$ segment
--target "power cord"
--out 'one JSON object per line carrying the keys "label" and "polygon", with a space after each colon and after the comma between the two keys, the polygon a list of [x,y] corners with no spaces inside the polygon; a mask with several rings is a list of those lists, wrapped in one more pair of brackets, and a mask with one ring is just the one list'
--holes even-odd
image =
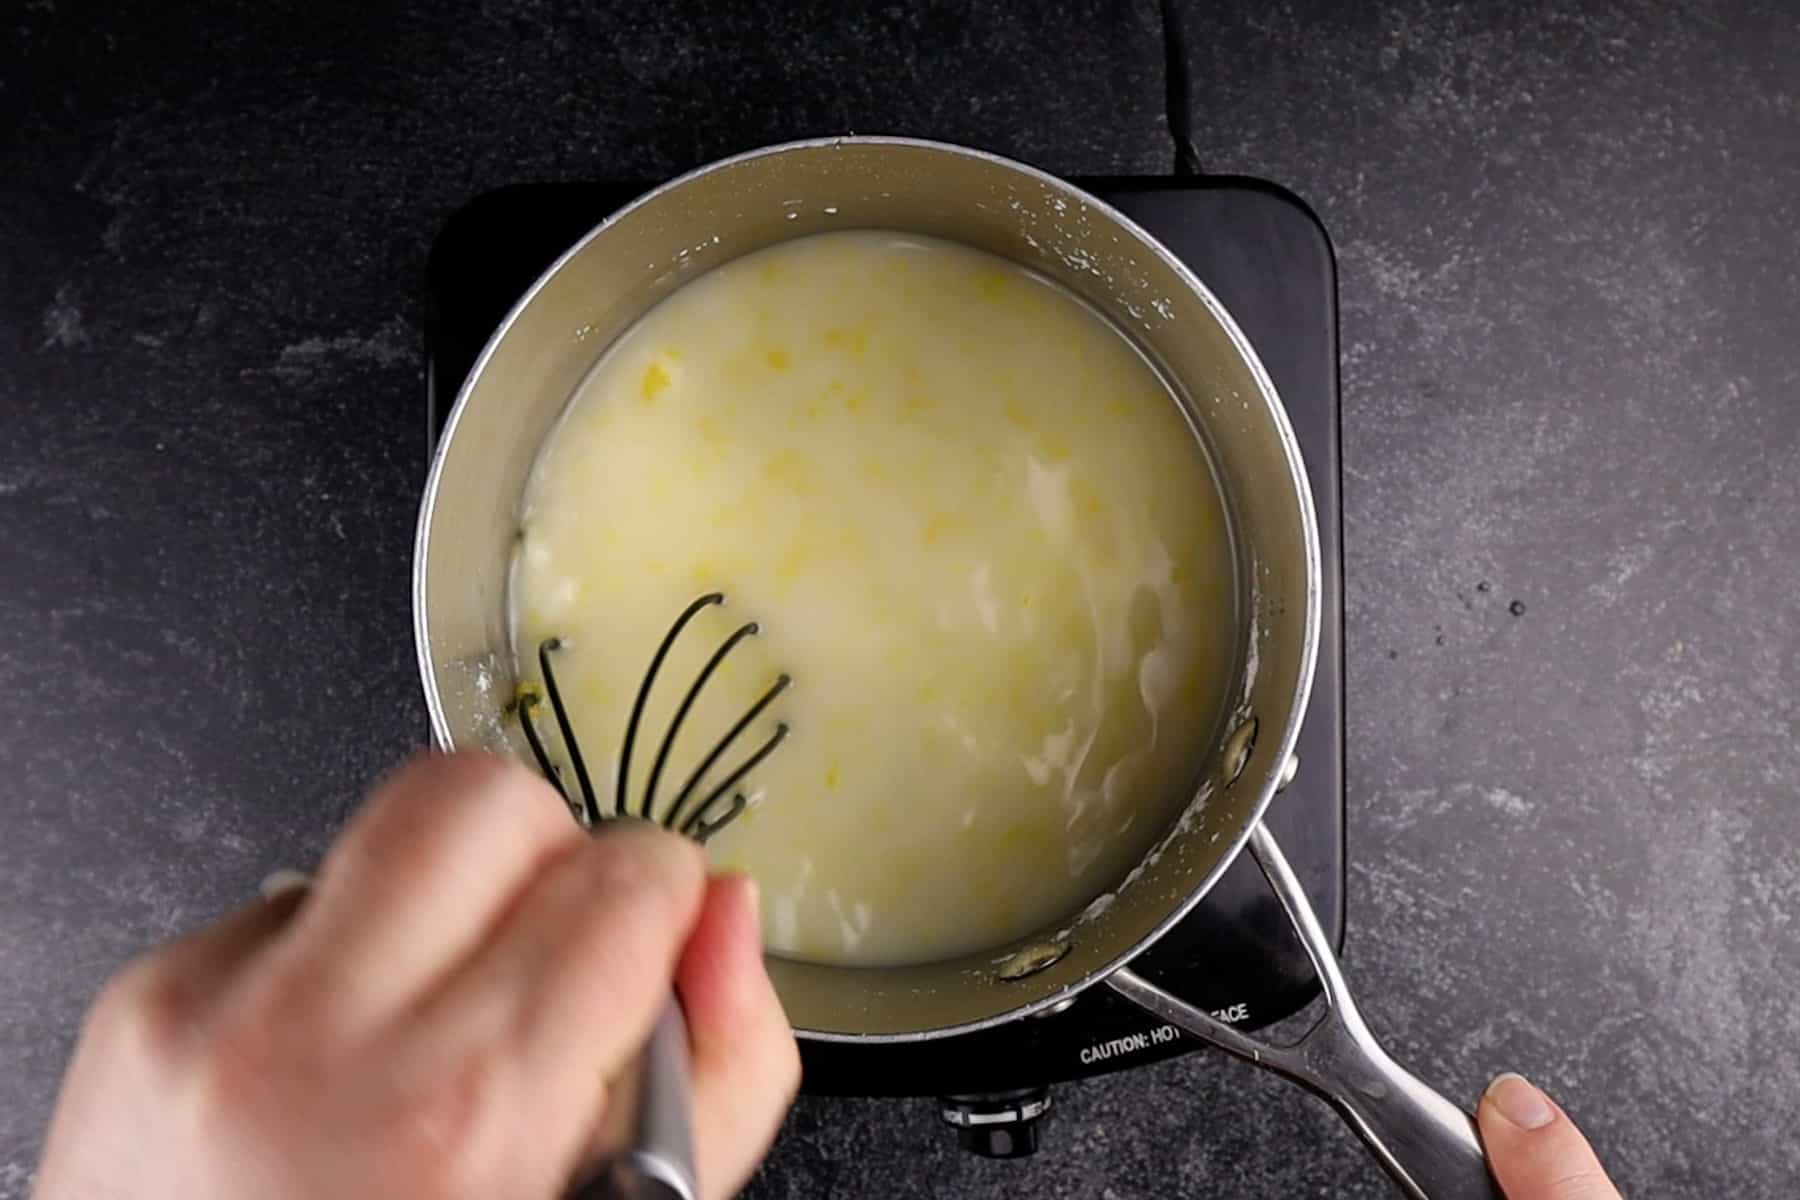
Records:
{"label": "power cord", "polygon": [[1204,173],[1192,133],[1191,114],[1191,83],[1185,35],[1178,6],[1180,0],[1161,0],[1161,13],[1165,60],[1165,106],[1167,127],[1174,146],[1173,173],[1178,176],[1197,176]]}

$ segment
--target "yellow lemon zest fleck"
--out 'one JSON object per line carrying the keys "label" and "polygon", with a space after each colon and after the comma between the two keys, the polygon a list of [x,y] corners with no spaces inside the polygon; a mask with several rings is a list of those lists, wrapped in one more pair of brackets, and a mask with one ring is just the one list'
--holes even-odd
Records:
{"label": "yellow lemon zest fleck", "polygon": [[643,375],[640,392],[641,401],[648,406],[655,403],[659,394],[668,388],[673,381],[667,370],[659,363],[653,361],[646,369]]}
{"label": "yellow lemon zest fleck", "polygon": [[1069,484],[1071,497],[1083,512],[1090,515],[1099,515],[1102,509],[1102,502],[1097,491],[1087,479],[1076,479]]}
{"label": "yellow lemon zest fleck", "polygon": [[977,290],[982,298],[989,301],[998,301],[1009,291],[1009,277],[1006,272],[999,270],[982,270],[975,275]]}
{"label": "yellow lemon zest fleck", "polygon": [[845,329],[836,327],[827,330],[823,336],[825,343],[835,349],[841,350],[853,356],[860,355],[866,350],[866,335],[861,329]]}
{"label": "yellow lemon zest fleck", "polygon": [[796,540],[787,548],[778,561],[776,571],[778,580],[784,584],[792,584],[801,572],[805,569],[812,557],[810,550],[803,542]]}
{"label": "yellow lemon zest fleck", "polygon": [[763,472],[765,479],[773,483],[783,483],[796,492],[805,492],[811,489],[813,481],[813,470],[811,462],[806,456],[790,450],[779,453],[769,458],[765,463]]}

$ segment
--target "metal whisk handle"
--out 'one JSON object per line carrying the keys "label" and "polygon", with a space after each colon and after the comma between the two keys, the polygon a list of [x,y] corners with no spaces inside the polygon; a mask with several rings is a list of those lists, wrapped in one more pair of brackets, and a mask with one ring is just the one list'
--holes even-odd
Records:
{"label": "metal whisk handle", "polygon": [[607,1100],[609,1105],[630,1106],[628,1112],[608,1114],[607,1126],[622,1120],[629,1139],[625,1149],[600,1165],[596,1172],[582,1180],[569,1195],[569,1200],[699,1200],[691,1132],[690,1071],[686,1027],[678,1004],[672,995],[662,1011],[641,1057],[633,1086],[622,1080]]}

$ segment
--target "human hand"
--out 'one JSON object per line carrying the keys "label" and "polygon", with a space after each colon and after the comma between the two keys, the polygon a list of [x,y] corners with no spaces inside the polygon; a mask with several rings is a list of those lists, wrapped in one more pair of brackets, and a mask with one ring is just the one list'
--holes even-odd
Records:
{"label": "human hand", "polygon": [[1559,1105],[1523,1078],[1511,1073],[1498,1076],[1489,1086],[1477,1107],[1476,1118],[1490,1167],[1507,1200],[1619,1200],[1619,1195],[1587,1141]]}
{"label": "human hand", "polygon": [[111,980],[89,1014],[53,1118],[34,1192],[39,1200],[127,1196],[210,1200],[395,1197],[554,1200],[592,1157],[609,1085],[634,1059],[675,981],[692,1046],[693,1122],[699,1179],[708,1198],[734,1194],[767,1148],[798,1083],[798,1052],[761,960],[754,888],[743,877],[707,880],[702,852],[684,839],[632,821],[589,837],[546,783],[513,762],[479,754],[417,760],[381,785],[328,854],[314,886],[269,898],[131,964]]}

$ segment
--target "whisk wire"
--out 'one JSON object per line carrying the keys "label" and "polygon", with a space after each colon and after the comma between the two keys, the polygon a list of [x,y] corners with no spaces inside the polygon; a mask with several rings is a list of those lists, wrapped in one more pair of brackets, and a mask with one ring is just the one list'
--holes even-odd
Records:
{"label": "whisk wire", "polygon": [[681,727],[702,689],[730,651],[746,638],[757,633],[759,628],[755,621],[739,626],[711,656],[682,700],[661,743],[641,800],[639,815],[647,818],[654,810],[655,793],[661,776]]}
{"label": "whisk wire", "polygon": [[[765,743],[707,796],[694,816],[682,826],[680,831],[704,840],[698,832],[700,819],[708,812],[716,801],[734,786],[774,750],[786,736],[788,731],[786,724],[781,724]],[[732,813],[707,825],[707,835],[740,812],[745,802],[740,794],[734,800]]]}
{"label": "whisk wire", "polygon": [[[667,826],[674,829],[696,787],[736,740],[791,683],[791,678],[784,672],[752,707],[719,741],[689,776],[678,793],[666,819]],[[781,722],[769,743],[756,753],[747,764],[732,774],[726,782],[726,789],[734,784],[767,755],[786,735],[789,727]],[[724,789],[715,789],[697,811],[694,819],[703,816],[712,802]],[[688,825],[682,825],[681,832],[688,833]]]}
{"label": "whisk wire", "polygon": [[560,638],[553,637],[543,641],[539,647],[538,657],[550,703],[579,785],[585,821],[590,826],[600,819],[597,798],[577,742],[551,666],[551,651],[560,650],[563,644]]}
{"label": "whisk wire", "polygon": [[543,773],[566,802],[571,802],[562,777],[561,769],[552,763],[530,716],[541,701],[536,691],[525,691],[519,701],[520,722],[530,748]]}
{"label": "whisk wire", "polygon": [[615,804],[615,811],[622,814],[628,811],[626,800],[628,793],[629,767],[637,732],[655,679],[668,653],[684,628],[700,611],[711,605],[724,603],[723,593],[713,592],[704,595],[691,602],[678,618],[656,651],[635,699],[625,732],[621,750]]}
{"label": "whisk wire", "polygon": [[[709,751],[684,782],[673,803],[659,819],[655,815],[655,794],[680,730],[703,689],[730,652],[744,640],[761,632],[756,621],[739,626],[713,653],[682,700],[660,744],[638,811],[633,815],[628,800],[630,759],[654,682],[676,639],[702,608],[725,602],[722,592],[700,596],[683,611],[657,649],[635,699],[621,745],[618,785],[610,817],[637,815],[703,843],[742,813],[749,803],[736,786],[788,736],[789,726],[782,721],[763,744],[708,793],[691,813],[687,811],[698,788],[732,745],[793,681],[783,673]],[[549,637],[538,645],[538,659],[544,682],[543,696],[531,688],[521,694],[517,710],[526,740],[543,773],[588,828],[596,825],[604,818],[552,666],[552,654],[566,646],[559,637]],[[580,791],[573,797],[561,768],[553,763],[533,715],[546,695]]]}
{"label": "whisk wire", "polygon": [[734,793],[728,810],[720,816],[710,821],[701,820],[709,810],[703,807],[678,831],[703,845],[716,830],[731,822],[747,807],[747,799],[740,793]]}

